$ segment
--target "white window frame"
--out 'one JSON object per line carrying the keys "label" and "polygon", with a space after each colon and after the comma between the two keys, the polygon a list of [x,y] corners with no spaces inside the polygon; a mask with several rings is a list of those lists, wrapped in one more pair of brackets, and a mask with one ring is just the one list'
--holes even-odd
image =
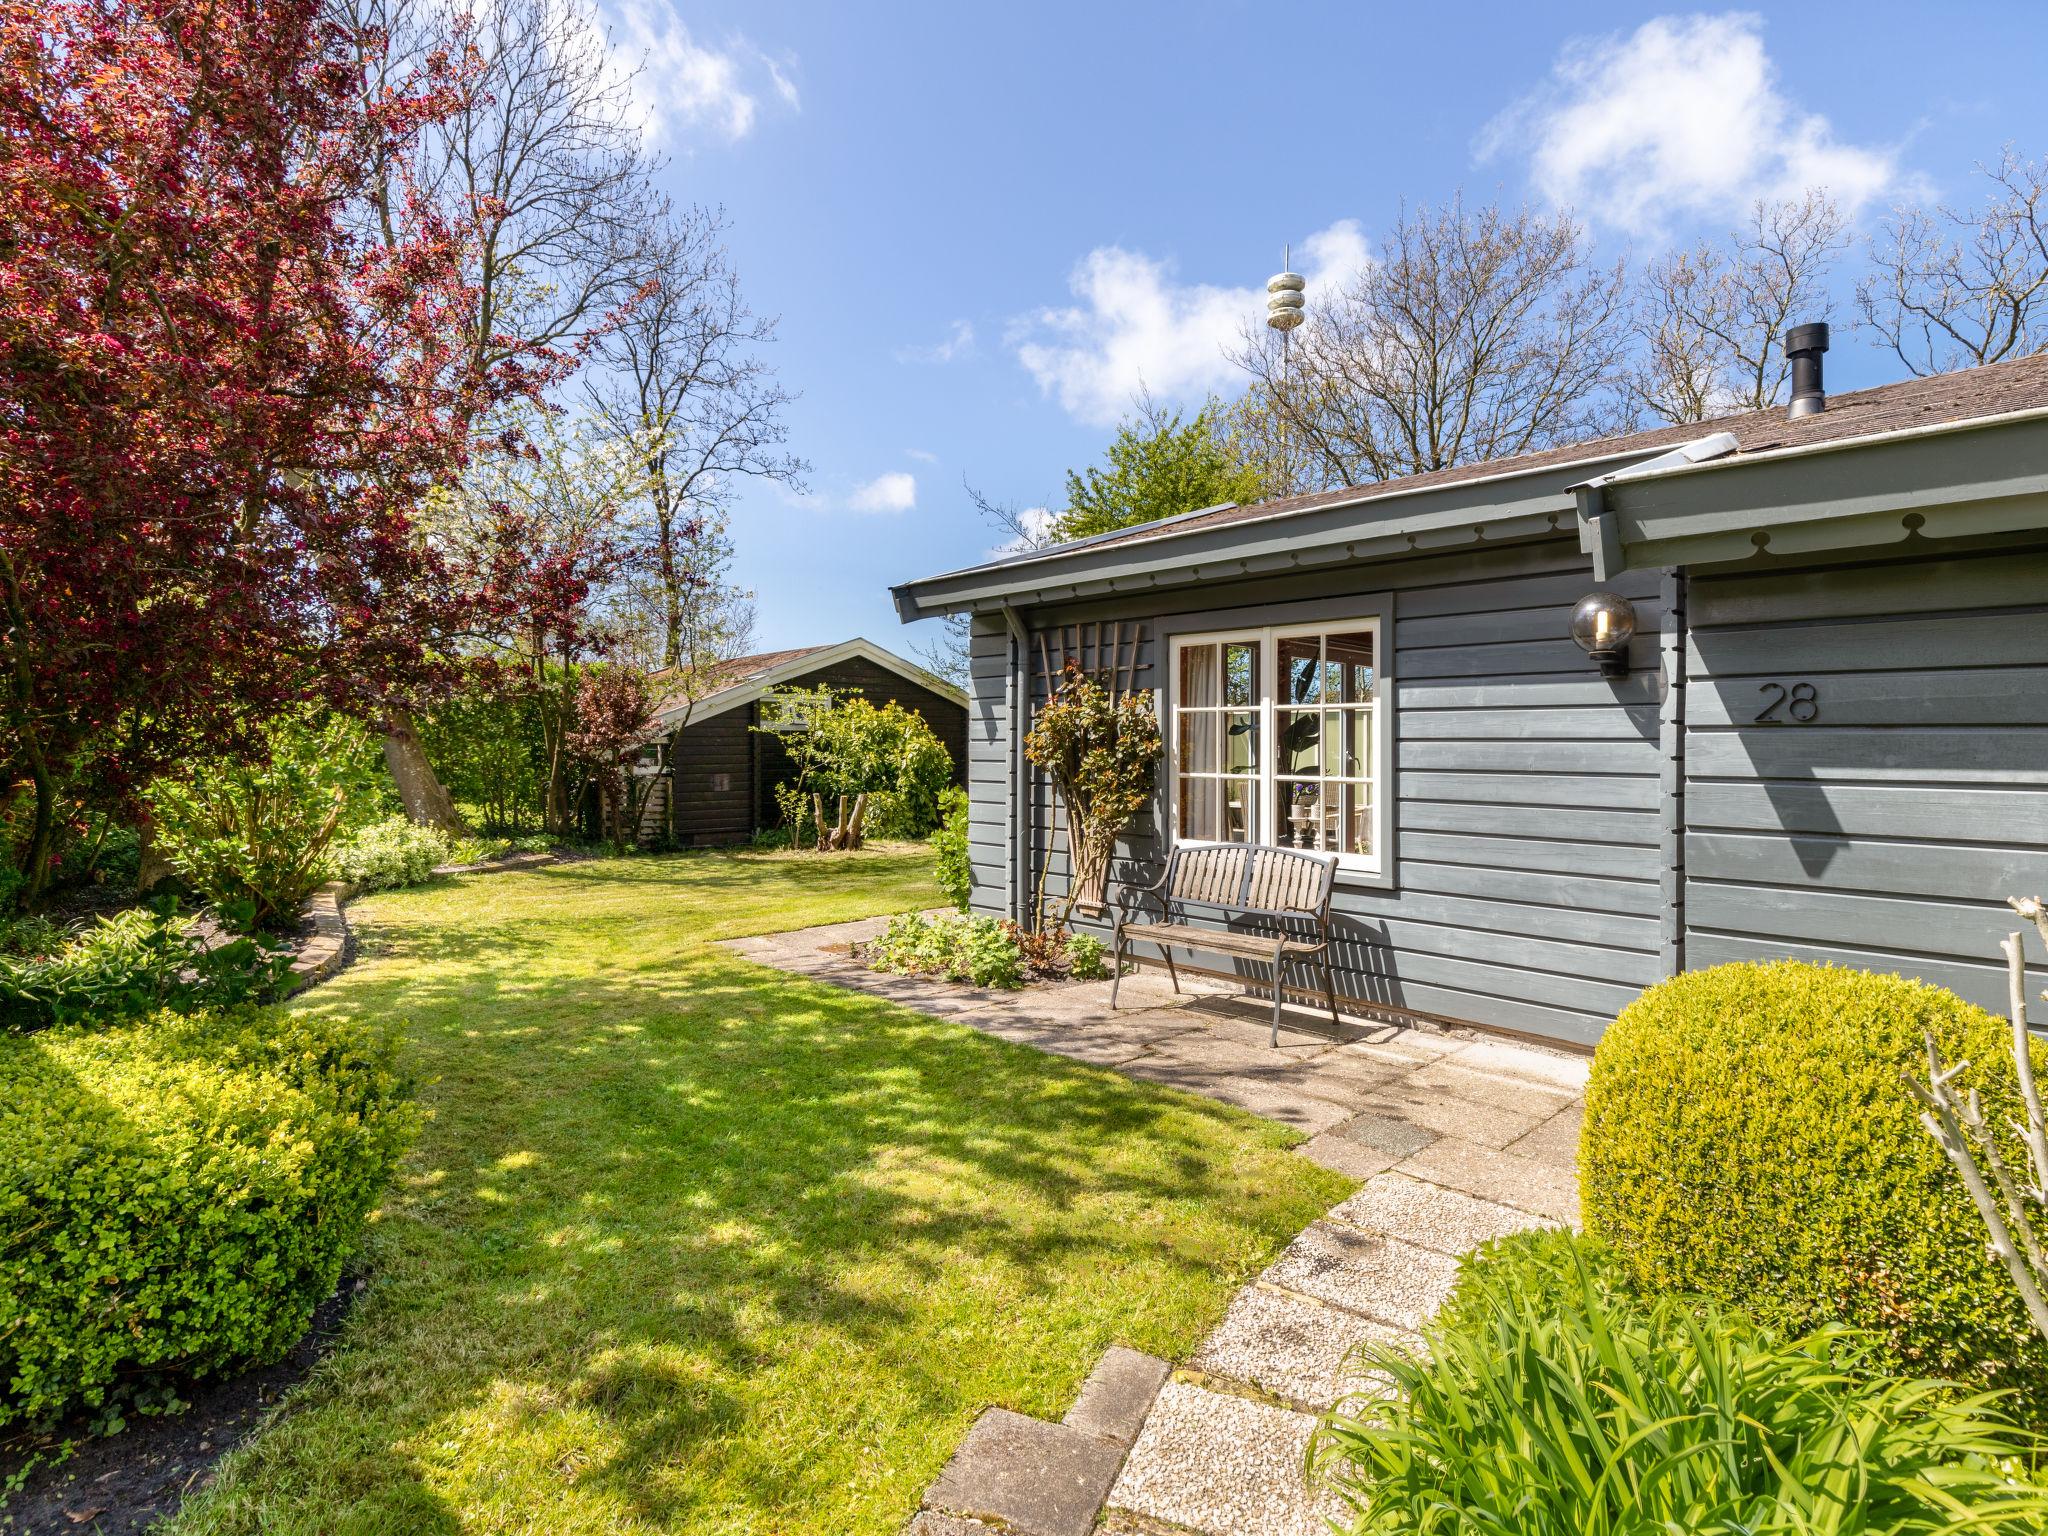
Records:
{"label": "white window frame", "polygon": [[1285,776],[1278,771],[1277,715],[1288,710],[1279,700],[1278,645],[1285,639],[1341,633],[1370,633],[1373,647],[1373,694],[1370,717],[1371,773],[1366,779],[1371,795],[1371,854],[1332,852],[1339,870],[1377,877],[1387,873],[1392,821],[1391,801],[1394,790],[1390,768],[1390,720],[1393,698],[1384,657],[1388,627],[1377,615],[1266,625],[1250,624],[1173,634],[1170,638],[1166,720],[1165,829],[1167,845],[1197,845],[1179,834],[1181,653],[1185,647],[1250,642],[1258,646],[1259,697],[1253,712],[1258,715],[1257,846],[1278,847],[1279,843],[1277,785]]}

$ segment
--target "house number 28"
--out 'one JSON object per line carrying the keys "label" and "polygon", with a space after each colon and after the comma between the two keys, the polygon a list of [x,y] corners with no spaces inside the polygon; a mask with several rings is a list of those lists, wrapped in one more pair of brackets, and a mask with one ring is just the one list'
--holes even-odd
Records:
{"label": "house number 28", "polygon": [[1790,683],[1771,681],[1762,684],[1760,690],[1768,700],[1764,707],[1754,718],[1756,722],[1775,721],[1809,724],[1820,716],[1817,687],[1812,682],[1802,681]]}

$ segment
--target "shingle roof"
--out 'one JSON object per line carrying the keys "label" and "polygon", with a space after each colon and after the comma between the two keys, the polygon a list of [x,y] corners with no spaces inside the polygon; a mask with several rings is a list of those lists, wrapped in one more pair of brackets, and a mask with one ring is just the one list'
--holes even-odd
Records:
{"label": "shingle roof", "polygon": [[1733,434],[1739,442],[1738,455],[1803,446],[2048,407],[2048,354],[1830,396],[1823,412],[1793,420],[1780,407],[1591,441],[1348,488],[1217,509],[1203,514],[1137,526],[1090,542],[1092,547],[1114,546],[1380,497],[1672,447],[1719,431]]}

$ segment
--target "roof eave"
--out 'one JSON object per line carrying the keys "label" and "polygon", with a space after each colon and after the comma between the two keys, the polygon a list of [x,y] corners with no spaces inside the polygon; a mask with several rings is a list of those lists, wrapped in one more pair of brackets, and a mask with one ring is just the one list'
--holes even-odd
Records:
{"label": "roof eave", "polygon": [[2036,409],[1741,455],[1644,476],[1577,486],[1583,545],[1594,558],[1598,580],[1627,570],[1730,563],[1768,554],[1801,556],[1895,544],[1916,535],[1933,538],[2048,529],[2048,409]]}

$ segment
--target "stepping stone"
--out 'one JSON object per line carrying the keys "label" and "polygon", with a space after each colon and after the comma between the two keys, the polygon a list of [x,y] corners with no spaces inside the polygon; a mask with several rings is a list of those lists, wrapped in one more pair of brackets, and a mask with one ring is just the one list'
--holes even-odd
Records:
{"label": "stepping stone", "polygon": [[1091,1373],[1062,1421],[1066,1426],[1127,1449],[1135,1441],[1151,1404],[1171,1373],[1167,1362],[1120,1345],[1109,1348]]}
{"label": "stepping stone", "polygon": [[1312,1497],[1304,1482],[1303,1455],[1316,1423],[1315,1417],[1171,1381],[1162,1390],[1109,1496],[1112,1508],[1212,1536],[1329,1536],[1325,1518],[1337,1516],[1341,1507],[1333,1496]]}
{"label": "stepping stone", "polygon": [[1577,1180],[1569,1168],[1447,1137],[1396,1166],[1398,1172],[1577,1227],[1579,1218]]}
{"label": "stepping stone", "polygon": [[1421,1342],[1413,1333],[1293,1294],[1255,1285],[1238,1292],[1222,1320],[1190,1361],[1192,1369],[1268,1392],[1309,1410],[1322,1411],[1351,1393],[1373,1390],[1376,1379],[1352,1367],[1352,1355],[1365,1345],[1416,1348]]}
{"label": "stepping stone", "polygon": [[1542,1219],[1527,1212],[1389,1171],[1370,1179],[1366,1186],[1330,1211],[1330,1218],[1455,1257],[1492,1239],[1547,1224]]}
{"label": "stepping stone", "polygon": [[1343,1307],[1369,1318],[1404,1329],[1420,1329],[1452,1289],[1458,1266],[1455,1258],[1390,1238],[1318,1221],[1301,1232],[1262,1277],[1266,1283]]}
{"label": "stepping stone", "polygon": [[1067,1426],[1050,1424],[1001,1408],[989,1408],[979,1417],[923,1500],[928,1511],[994,1523],[1018,1536],[1088,1536],[1123,1457],[1122,1447]]}

